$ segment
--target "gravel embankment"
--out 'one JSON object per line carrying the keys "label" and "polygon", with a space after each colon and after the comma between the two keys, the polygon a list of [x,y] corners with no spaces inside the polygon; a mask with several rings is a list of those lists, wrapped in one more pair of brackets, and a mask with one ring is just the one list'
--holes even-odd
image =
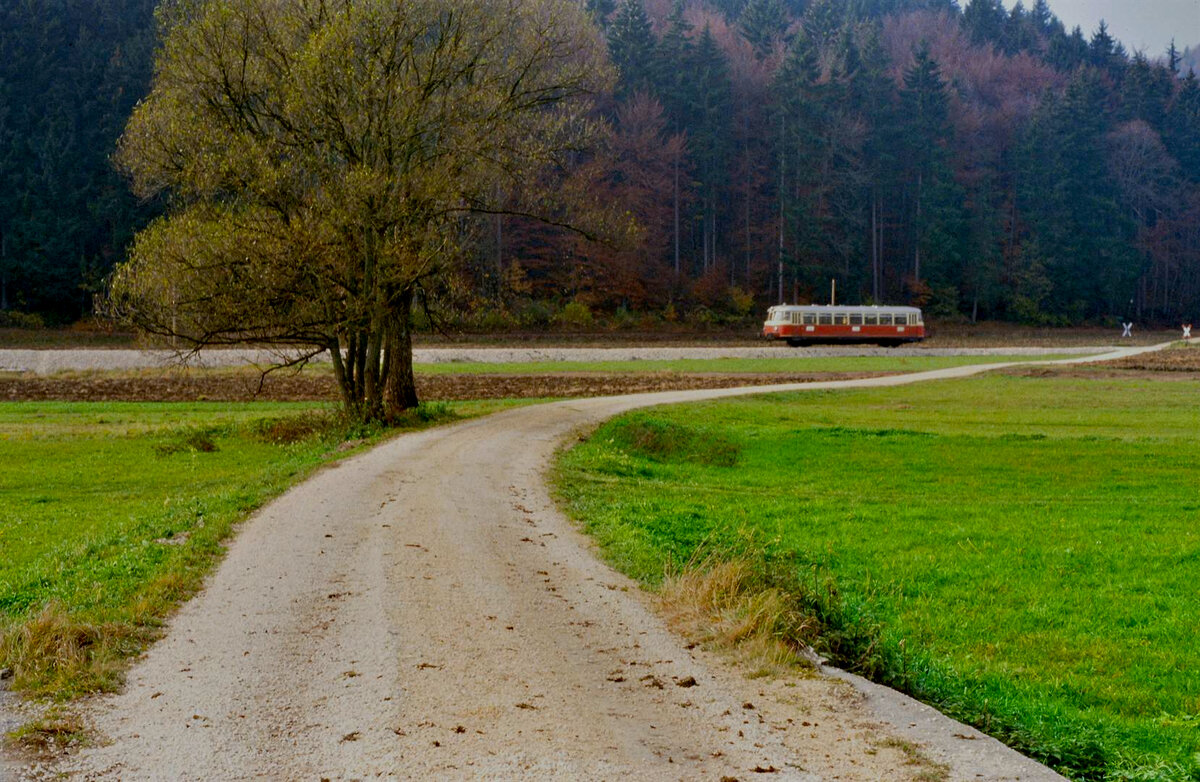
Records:
{"label": "gravel embankment", "polygon": [[[424,364],[479,362],[486,363],[634,361],[698,359],[881,356],[981,356],[998,355],[1032,357],[1059,354],[1097,355],[1114,349],[1102,346],[985,348],[871,347],[815,347],[794,349],[779,345],[765,345],[760,347],[546,348],[419,348],[414,351],[414,362]],[[168,350],[97,350],[79,349],[57,350],[0,349],[0,372],[28,372],[44,375],[65,371],[129,370],[172,366],[183,362],[198,367],[265,366],[279,362],[282,355],[275,351],[256,349],[209,350],[194,354],[182,354]]]}

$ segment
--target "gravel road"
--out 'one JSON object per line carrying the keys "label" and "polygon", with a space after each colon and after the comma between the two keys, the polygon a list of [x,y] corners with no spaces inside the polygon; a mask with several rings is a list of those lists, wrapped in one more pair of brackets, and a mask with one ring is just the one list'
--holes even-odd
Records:
{"label": "gravel road", "polygon": [[[1050,348],[1040,347],[990,348],[864,347],[816,347],[793,349],[777,344],[758,347],[550,348],[419,348],[414,351],[414,362],[426,364],[466,362],[499,363],[556,361],[584,362],[737,358],[777,358],[846,356],[972,356],[997,355],[1034,357],[1056,354],[1099,354],[1111,351],[1112,347],[1094,346]],[[29,372],[44,375],[62,371],[119,370],[164,367],[181,362],[181,354],[169,350],[79,349],[54,350],[0,349],[0,372]],[[191,366],[207,367],[268,365],[279,361],[280,353],[268,350],[229,349],[204,351],[184,357]]]}
{"label": "gravel road", "polygon": [[[172,618],[167,635],[132,669],[124,693],[95,700],[85,711],[103,740],[53,769],[79,779],[617,779],[662,780],[729,779],[911,779],[924,769],[907,764],[903,741],[914,741],[955,780],[1059,779],[1051,772],[989,739],[887,689],[835,678],[777,682],[752,681],[669,633],[639,588],[596,560],[591,546],[555,508],[543,480],[546,466],[562,442],[611,416],[639,407],[749,393],[759,389],[719,389],[578,400],[512,410],[450,427],[404,436],[321,472],[275,501],[246,523],[204,591]],[[986,367],[963,367],[909,375],[760,389],[774,391],[896,385],[976,374]]]}

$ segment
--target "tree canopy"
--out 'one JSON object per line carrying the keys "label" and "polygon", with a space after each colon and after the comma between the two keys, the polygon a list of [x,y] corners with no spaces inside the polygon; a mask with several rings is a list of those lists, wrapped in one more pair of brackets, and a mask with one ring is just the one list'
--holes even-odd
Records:
{"label": "tree canopy", "polygon": [[417,403],[410,360],[413,307],[430,298],[458,257],[472,212],[505,212],[583,228],[571,173],[579,155],[600,139],[604,130],[591,111],[592,96],[610,87],[604,44],[580,6],[570,0],[479,0],[467,6],[447,0],[179,0],[161,8],[162,39],[152,91],[131,115],[116,158],[142,197],[167,197],[168,212],[138,235],[127,262],[118,267],[111,287],[111,309],[151,332],[180,336],[196,346],[249,342],[296,346],[308,355],[330,350],[345,405],[361,417],[386,418]]}

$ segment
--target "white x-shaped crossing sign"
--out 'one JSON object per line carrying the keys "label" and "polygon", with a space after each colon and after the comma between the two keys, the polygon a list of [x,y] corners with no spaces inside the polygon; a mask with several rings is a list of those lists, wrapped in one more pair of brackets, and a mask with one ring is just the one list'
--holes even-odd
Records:
{"label": "white x-shaped crossing sign", "polygon": [[1189,323],[1182,326],[1183,332],[1183,339],[1190,339],[1191,337],[1192,324]]}
{"label": "white x-shaped crossing sign", "polygon": [[1131,322],[1127,323],[1122,323],[1123,328],[1123,332],[1122,337],[1131,337],[1132,328],[1134,324]]}

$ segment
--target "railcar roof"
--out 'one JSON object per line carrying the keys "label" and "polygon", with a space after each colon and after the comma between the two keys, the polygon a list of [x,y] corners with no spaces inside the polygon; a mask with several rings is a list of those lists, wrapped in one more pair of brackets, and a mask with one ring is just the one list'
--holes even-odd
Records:
{"label": "railcar roof", "polygon": [[827,312],[831,313],[842,312],[855,312],[867,310],[889,311],[896,312],[920,312],[920,308],[908,306],[874,305],[775,305],[769,308],[775,310],[801,311],[822,313]]}

